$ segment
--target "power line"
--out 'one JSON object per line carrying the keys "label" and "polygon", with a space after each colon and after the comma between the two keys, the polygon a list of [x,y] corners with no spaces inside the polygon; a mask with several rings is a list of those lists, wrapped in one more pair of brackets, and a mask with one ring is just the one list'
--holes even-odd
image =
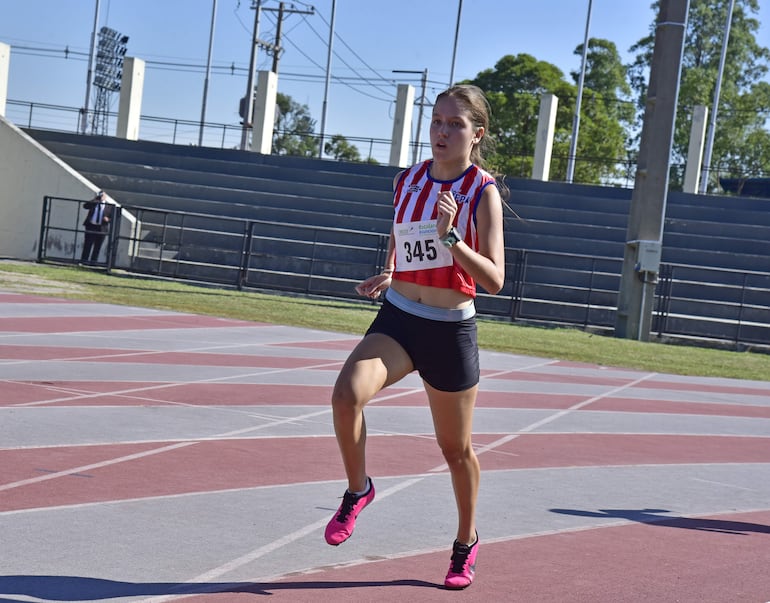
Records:
{"label": "power line", "polygon": [[[380,74],[352,49],[348,43],[335,31],[335,39],[339,40],[367,69],[373,73],[384,83],[388,84],[392,87],[393,83],[391,79],[385,77]],[[329,23],[319,11],[317,14],[328,27]],[[315,34],[320,38],[319,34],[314,29],[311,24],[307,24]],[[340,55],[335,52],[335,56],[344,61]],[[356,74],[356,70],[345,62],[346,66],[350,67]]]}
{"label": "power line", "polygon": [[[331,79],[336,82],[344,85],[358,93],[373,99],[387,102],[391,102],[392,98],[381,98],[367,92],[359,89],[339,76],[332,75]],[[301,54],[322,71],[323,67],[316,62],[300,47],[291,40],[287,38],[288,42]],[[380,87],[378,83],[368,78],[360,76],[356,78],[361,84],[365,84],[376,88]],[[346,62],[338,53],[334,52],[334,56],[338,59],[355,73],[357,73],[355,69]]]}
{"label": "power line", "polygon": [[[335,36],[347,50],[374,75],[368,76],[362,73],[339,53],[335,51],[333,55],[357,77],[344,77],[332,75],[331,79],[337,84],[345,86],[356,93],[379,101],[391,103],[395,82],[390,78],[385,77],[365,61],[336,31]],[[144,61],[148,68],[186,73],[205,71],[205,66],[185,61],[166,61],[149,59]],[[33,56],[44,56],[64,58],[88,57],[87,53],[75,51],[46,49],[47,48],[22,46],[14,49],[29,51],[18,53]],[[296,23],[288,32],[284,33],[284,40],[322,73],[325,69],[290,38],[289,34],[300,25]],[[248,73],[248,68],[238,66],[233,62],[229,65],[212,65],[211,70],[218,74]],[[325,44],[324,39],[313,26],[310,20],[303,13],[302,22]],[[295,74],[291,80],[310,82],[315,80],[312,74]],[[249,31],[238,14],[241,4],[238,0],[234,12],[245,31]],[[359,87],[366,86],[384,93],[384,98]],[[323,23],[329,26],[328,20],[317,11],[313,14],[318,14]],[[309,3],[299,2],[297,4],[310,7]],[[275,26],[275,19],[270,15],[270,20]]]}
{"label": "power line", "polygon": [[[71,60],[85,62],[89,53],[64,49],[52,49],[40,47],[25,47],[13,46],[14,54],[44,58]],[[174,71],[182,73],[196,73],[205,71],[206,65],[201,63],[174,61],[166,61],[147,59],[145,65],[160,70]],[[249,68],[233,63],[227,64],[212,64],[211,68],[220,74],[233,75],[247,72]],[[375,86],[376,81],[364,76],[357,77],[345,76],[334,76],[335,80],[347,85],[355,83]],[[322,75],[303,73],[293,73],[285,72],[281,76],[292,75],[296,81],[312,81],[316,79],[323,79]],[[28,52],[15,52],[19,49],[25,50]]]}
{"label": "power line", "polygon": [[[68,46],[58,48],[41,46],[13,45],[13,51],[16,55],[84,62],[88,59],[88,52],[72,49]],[[147,59],[144,64],[158,70],[176,71],[182,73],[197,73],[205,71],[205,64],[201,63],[178,61],[170,61]],[[350,76],[332,76],[336,82],[349,86],[356,84],[377,87],[379,82],[386,81],[391,85],[393,80],[387,80],[372,70],[377,77],[371,78],[364,75]],[[247,72],[248,67],[232,62],[228,64],[212,64],[212,69],[222,75],[233,75]],[[600,102],[610,104],[636,106],[635,101],[593,93],[585,102]],[[734,114],[763,115],[770,112],[770,106],[748,109],[725,107],[722,112],[730,115]],[[313,81],[325,76],[310,73],[284,72],[283,77],[292,76],[294,81]],[[524,91],[513,93],[514,96],[540,98],[536,93]],[[429,79],[427,83],[432,87],[444,86],[444,82]],[[292,42],[292,45],[317,67],[321,67],[316,63]],[[562,97],[566,100],[574,99],[574,95],[566,94]],[[413,78],[413,82],[420,83],[420,78]]]}
{"label": "power line", "polygon": [[[15,54],[18,54],[30,56],[53,56],[56,58],[68,59],[72,55],[75,57],[81,56],[87,58],[90,53],[83,51],[70,50],[68,45],[63,49],[59,49],[39,47],[15,45],[12,47]],[[28,52],[18,52],[19,50]]]}

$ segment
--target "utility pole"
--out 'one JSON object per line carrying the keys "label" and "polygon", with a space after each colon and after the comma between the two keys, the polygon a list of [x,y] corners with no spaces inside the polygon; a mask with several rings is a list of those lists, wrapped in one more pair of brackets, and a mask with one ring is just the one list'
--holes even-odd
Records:
{"label": "utility pole", "polygon": [[212,7],[212,12],[210,28],[207,63],[204,84],[202,104],[198,146],[202,146],[203,140],[207,101],[209,82],[211,70],[212,55],[217,5],[217,0],[213,0]]}
{"label": "utility pole", "polygon": [[589,35],[592,10],[592,0],[589,0],[582,53],[581,66],[581,71],[579,76],[576,105],[573,121],[573,126],[568,157],[566,180],[569,184],[573,182],[576,159],[578,137],[580,124],[582,99],[588,48],[590,39]]}
{"label": "utility pole", "polygon": [[279,2],[279,8],[263,8],[262,10],[268,12],[278,12],[276,28],[276,36],[275,43],[259,42],[260,45],[273,55],[272,71],[278,74],[278,62],[283,49],[281,45],[282,27],[282,23],[286,14],[294,14],[311,15],[315,14],[315,8],[311,5],[308,10],[300,10],[293,8],[287,9],[284,2]]}
{"label": "utility pole", "polygon": [[713,146],[720,95],[727,50],[729,39],[735,0],[730,0],[723,36],[723,40],[717,77],[716,81],[712,108],[706,140],[706,145],[704,150],[703,163],[699,191],[700,194],[705,194],[708,190],[710,166],[712,159]]}
{"label": "utility pole", "polygon": [[258,41],[259,22],[261,10],[261,0],[256,0],[256,4],[252,7],[255,11],[255,16],[253,30],[249,68],[247,79],[247,86],[245,98],[242,125],[241,150],[246,150],[248,145],[248,138],[251,127],[254,99],[254,75],[256,64],[257,51],[259,40]]}
{"label": "utility pole", "polygon": [[455,32],[451,65],[450,72],[450,77],[449,86],[451,87],[454,83],[454,78],[457,50],[461,20],[462,8],[462,0],[458,0],[458,10],[457,15]]}
{"label": "utility pole", "polygon": [[639,153],[637,169],[628,222],[624,258],[616,316],[615,337],[648,341],[650,335],[655,288],[658,279],[669,178],[669,171],[689,4],[689,0],[660,0]]}
{"label": "utility pole", "polygon": [[[313,15],[315,9],[311,6],[309,10],[284,9],[284,2],[280,2],[278,9],[268,8],[262,8],[262,0],[254,0],[252,7],[255,11],[250,63],[247,81],[247,88],[244,105],[241,145],[241,150],[247,150],[249,133],[252,127],[252,120],[254,93],[254,78],[256,67],[257,50],[259,46],[272,53],[273,57],[272,71],[277,73],[279,56],[281,51],[280,44],[281,31],[284,13]],[[262,41],[258,39],[260,17],[261,11],[279,13],[277,26],[276,39],[274,44]]]}
{"label": "utility pole", "polygon": [[91,37],[87,75],[85,98],[85,102],[81,113],[80,134],[85,134],[87,129],[90,100],[90,93],[92,82],[92,74],[94,58],[94,54],[100,7],[100,0],[96,0],[95,5],[95,10],[93,27]]}
{"label": "utility pole", "polygon": [[332,0],[332,11],[329,34],[327,53],[327,63],[323,103],[322,106],[321,127],[319,141],[319,153],[318,157],[322,159],[324,152],[324,142],[327,112],[327,105],[331,73],[332,52],[336,12],[336,0]]}
{"label": "utility pole", "polygon": [[278,72],[278,63],[281,51],[280,41],[282,32],[282,25],[284,13],[284,2],[279,2],[279,8],[278,19],[276,31],[276,35],[273,53],[273,58],[272,71],[277,74]]}

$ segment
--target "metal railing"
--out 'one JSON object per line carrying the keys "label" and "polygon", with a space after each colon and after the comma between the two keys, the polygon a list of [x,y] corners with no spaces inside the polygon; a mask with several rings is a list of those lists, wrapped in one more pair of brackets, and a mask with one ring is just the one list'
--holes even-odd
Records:
{"label": "metal railing", "polygon": [[[83,206],[84,200],[54,197],[44,197],[37,257],[39,262],[50,261],[69,263],[79,263],[85,236],[84,222],[88,212]],[[114,263],[115,243],[121,228],[121,211],[115,211],[103,244],[99,259],[93,265],[108,268]]]}
{"label": "metal railing", "polygon": [[[113,221],[100,267],[137,273],[232,287],[354,299],[361,299],[354,291],[355,284],[384,268],[388,239],[384,234],[316,226],[222,217],[125,205]],[[613,332],[623,259],[510,248],[506,251],[506,282],[502,292],[493,296],[480,291],[475,304],[480,314],[522,322],[567,326]],[[736,349],[748,346],[770,346],[770,272],[742,271],[663,263],[656,292],[652,330],[659,337],[719,342]],[[45,197],[38,260],[44,262],[77,263],[82,239],[82,201]]]}
{"label": "metal railing", "polygon": [[[79,132],[80,109],[50,104],[7,100],[7,119],[20,127],[70,132]],[[139,130],[141,140],[171,144],[198,146],[201,127],[200,121],[141,115]],[[203,127],[203,146],[224,149],[239,149],[241,144],[242,126],[238,123],[204,122]],[[347,141],[356,145],[363,161],[372,158],[382,164],[389,164],[391,141],[387,139],[346,136]],[[108,122],[113,124],[117,122],[117,113],[109,112],[107,116]],[[429,153],[430,144],[420,144],[421,151]],[[304,135],[320,140],[320,134],[311,132]]]}
{"label": "metal railing", "polygon": [[735,350],[750,344],[770,345],[770,273],[766,272],[705,267],[677,264],[663,264],[661,268],[660,278],[656,293],[658,303],[657,324],[652,327],[661,335],[720,340],[730,343]]}
{"label": "metal railing", "polygon": [[[6,118],[20,127],[70,132],[79,132],[80,108],[8,99]],[[140,139],[153,142],[198,146],[201,130],[201,121],[142,115],[140,119]],[[636,171],[636,157],[632,156],[622,158],[580,156],[575,158],[576,166],[585,165],[600,166],[603,173],[615,175],[603,177],[601,182],[591,184],[629,188],[634,186]],[[242,125],[238,123],[203,122],[202,146],[225,149],[239,149],[241,144]],[[363,162],[372,159],[386,166],[390,160],[391,139],[349,136],[345,134],[346,141],[355,145]],[[532,155],[510,155],[510,170],[505,174],[510,177],[530,178],[532,170]],[[756,172],[742,175],[735,172],[735,166],[717,164],[710,169],[714,182],[718,182],[720,177],[756,177]],[[551,173],[556,174],[564,172],[568,157],[554,154],[551,163]],[[410,157],[417,145],[418,160],[431,156],[430,143],[424,142],[419,144],[412,142],[410,146]],[[673,164],[670,169],[675,180],[681,181],[685,164]],[[107,123],[116,123],[118,114],[114,112],[107,112]],[[306,132],[300,135],[320,141],[320,133]],[[285,134],[277,130],[278,135]]]}

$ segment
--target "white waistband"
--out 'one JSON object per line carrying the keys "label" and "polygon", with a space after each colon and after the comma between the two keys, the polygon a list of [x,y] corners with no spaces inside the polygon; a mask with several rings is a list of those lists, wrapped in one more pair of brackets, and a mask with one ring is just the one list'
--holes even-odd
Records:
{"label": "white waistband", "polygon": [[440,308],[427,305],[409,299],[391,288],[388,288],[385,294],[385,298],[395,306],[404,311],[419,317],[431,320],[447,322],[459,322],[475,316],[476,312],[473,300],[467,307],[456,309],[452,309]]}

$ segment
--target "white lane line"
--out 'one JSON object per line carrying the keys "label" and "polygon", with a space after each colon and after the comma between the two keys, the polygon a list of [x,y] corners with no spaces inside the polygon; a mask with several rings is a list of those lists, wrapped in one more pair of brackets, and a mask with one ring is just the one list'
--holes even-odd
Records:
{"label": "white lane line", "polygon": [[[200,440],[182,442],[135,454],[104,461],[97,463],[71,468],[66,470],[0,485],[0,491],[12,489],[18,487],[87,471],[112,465],[200,443]],[[516,434],[507,435],[477,450],[477,455],[491,451],[525,433],[530,432],[536,428],[562,417],[569,413],[605,396],[613,395],[627,387],[632,387],[636,384],[655,375],[650,374],[599,396],[584,401],[523,428]],[[285,418],[258,426],[254,426],[219,434],[213,437],[231,437],[297,421],[305,420],[325,415],[331,412],[330,408],[325,408],[320,410],[300,416]],[[415,389],[377,398],[380,401],[410,394],[422,390]],[[429,473],[443,472],[448,470],[447,464],[443,464],[429,470]]]}
{"label": "white lane line", "polygon": [[[268,544],[253,550],[246,554],[187,581],[187,583],[206,582],[217,579],[224,575],[252,562],[317,530],[326,525],[329,520],[325,518],[316,522],[307,525]],[[419,477],[402,482],[389,488],[379,495],[379,500],[423,481],[427,477]],[[650,374],[605,394],[585,401],[575,405],[567,410],[576,410],[602,397],[616,393],[653,376]],[[171,596],[167,596],[145,599],[143,603],[161,603],[170,599]],[[529,431],[550,421],[544,420],[532,424],[525,431]],[[496,441],[497,446],[516,437],[517,436],[509,436]],[[551,420],[555,420],[568,412],[562,411],[554,414]],[[380,398],[381,400],[404,395],[404,391],[396,395]],[[492,445],[488,445],[483,451],[493,450]],[[184,593],[184,586],[180,590],[180,594]]]}
{"label": "white lane line", "polygon": [[[301,528],[285,536],[251,551],[249,553],[191,579],[188,583],[210,581],[250,563],[319,529],[329,520],[325,518]],[[584,401],[532,424],[513,435],[509,435],[479,449],[480,453],[492,450],[522,433],[528,432],[577,410],[599,399],[617,393],[655,375],[650,374],[624,386],[615,389],[602,395]],[[109,461],[85,466],[16,483],[0,487],[5,489],[77,472],[81,472],[119,462],[158,453],[175,448],[192,445],[199,442],[187,442]],[[384,498],[424,480],[425,476],[401,482],[379,494],[379,499]],[[154,390],[179,385],[175,383],[139,388],[112,393],[112,395]],[[417,388],[378,398],[372,402],[382,401],[424,391]],[[145,600],[148,603],[158,603],[169,600],[169,595]],[[201,380],[192,383],[215,382],[238,378],[230,377]],[[327,408],[305,416],[312,417],[329,413],[331,409]],[[264,426],[236,431],[231,434],[241,433],[265,427]],[[432,472],[447,470],[446,464],[432,470]],[[322,364],[321,367],[338,366],[338,362]],[[281,422],[296,421],[302,417],[294,417]],[[105,392],[86,396],[91,397],[104,396]],[[505,371],[494,374],[500,375],[512,372]],[[286,368],[273,373],[287,372]]]}
{"label": "white lane line", "polygon": [[87,465],[84,465],[66,470],[47,474],[36,477],[0,485],[0,491],[10,490],[11,489],[78,473],[82,473],[89,470],[101,468],[115,464],[134,460],[193,445],[199,442],[194,441],[188,441],[141,452]]}
{"label": "white lane line", "polygon": [[519,372],[528,371],[533,369],[540,368],[558,363],[560,361],[554,360],[542,360],[544,361],[539,361],[526,366],[517,367],[512,369],[500,370],[494,373],[482,375],[482,379],[493,379],[501,376]]}
{"label": "white lane line", "polygon": [[658,373],[650,373],[633,381],[583,401],[532,424],[520,430],[523,433],[530,432],[542,426],[552,422],[586,406],[607,397],[613,396],[627,389],[632,388],[641,383],[658,375]]}
{"label": "white lane line", "polygon": [[[7,490],[57,478],[85,472],[89,470],[101,468],[150,456],[198,444],[204,441],[217,441],[223,438],[231,437],[251,432],[269,428],[292,422],[305,420],[329,413],[329,408],[295,417],[283,418],[261,425],[217,434],[204,438],[193,440],[187,440],[134,454],[119,457],[91,464],[80,466],[27,479],[0,485],[0,491]],[[122,442],[114,445],[126,444]]]}
{"label": "white lane line", "polygon": [[[188,585],[213,581],[228,573],[232,572],[278,549],[291,544],[300,539],[324,527],[330,519],[324,518],[304,526],[280,538],[255,549],[226,563],[194,577],[179,585],[179,594],[193,594],[185,592]],[[381,500],[388,497],[425,479],[425,477],[418,477],[396,484],[377,494],[377,499]],[[162,603],[177,595],[172,595],[142,599],[143,603]]]}
{"label": "white lane line", "polygon": [[709,480],[701,478],[693,477],[692,480],[712,485],[715,485],[731,489],[750,491],[753,492],[758,490],[755,488],[746,487],[719,481]]}
{"label": "white lane line", "polygon": [[[11,405],[5,408],[13,408],[45,405],[64,402],[70,402],[107,396],[118,396],[165,389],[174,387],[209,383],[226,382],[245,378],[262,377],[301,370],[317,370],[338,367],[340,363],[336,361],[331,363],[327,362],[298,368],[296,367],[263,371],[252,371],[240,374],[177,382],[166,382],[149,386],[85,394],[52,399],[34,402]],[[29,383],[16,381],[16,383]]]}
{"label": "white lane line", "polygon": [[[88,465],[84,465],[27,479],[0,485],[0,491],[7,490],[57,478],[85,472],[89,470],[101,468],[116,464],[130,461],[153,455],[171,451],[176,449],[195,445],[207,441],[218,441],[222,439],[285,424],[317,417],[329,413],[329,408],[295,417],[281,418],[270,423],[217,434],[204,438],[193,440],[186,440],[173,444],[135,454],[115,458]],[[121,445],[126,443],[122,442],[115,445]]]}
{"label": "white lane line", "polygon": [[421,388],[415,388],[409,389],[402,391],[380,396],[379,395],[372,399],[367,405],[367,407],[371,405],[376,403],[407,396],[418,393],[423,393],[425,392],[424,388],[420,387]]}
{"label": "white lane line", "polygon": [[[606,397],[613,396],[626,389],[631,388],[642,382],[658,375],[658,373],[649,373],[637,379],[596,396],[582,401],[573,405],[566,409],[557,412],[520,429],[517,433],[504,436],[495,441],[476,449],[477,456],[484,453],[491,451],[517,438],[521,435],[531,432],[541,427],[559,419],[571,413]],[[428,471],[435,473],[447,471],[448,467],[445,463]]]}
{"label": "white lane line", "polygon": [[[169,354],[199,354],[216,352],[222,357],[232,356],[260,358],[266,355],[251,354],[240,352],[227,352],[221,353],[221,350],[252,348],[263,348],[265,344],[240,344],[215,345],[178,349],[156,350],[136,350],[116,351],[109,353],[95,353],[79,356],[70,356],[41,359],[5,359],[4,364],[14,365],[23,364],[38,364],[42,362],[67,362],[102,361],[106,363],[113,359],[130,358],[138,356],[159,356]],[[65,346],[53,346],[65,350],[72,348]],[[345,359],[337,360],[340,365]],[[261,351],[272,353],[271,349]],[[27,346],[32,348],[45,346]],[[312,357],[306,360],[314,360]],[[220,366],[218,365],[205,365],[209,366]]]}

